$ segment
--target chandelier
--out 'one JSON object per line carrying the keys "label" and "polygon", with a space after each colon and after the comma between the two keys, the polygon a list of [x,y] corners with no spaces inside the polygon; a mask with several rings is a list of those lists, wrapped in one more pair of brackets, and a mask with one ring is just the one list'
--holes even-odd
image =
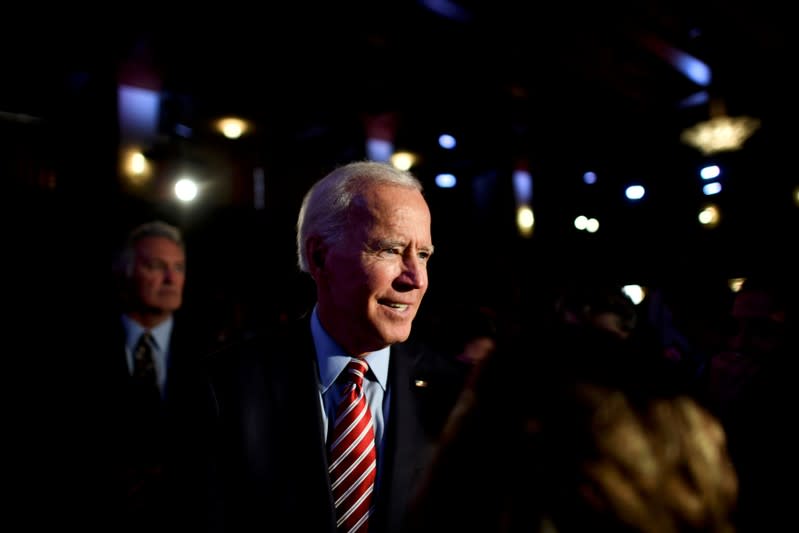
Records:
{"label": "chandelier", "polygon": [[724,151],[732,151],[740,149],[744,142],[760,127],[760,120],[748,116],[731,117],[726,114],[722,104],[719,100],[711,101],[711,119],[698,123],[692,127],[683,131],[680,138],[685,143],[694,147],[706,155]]}

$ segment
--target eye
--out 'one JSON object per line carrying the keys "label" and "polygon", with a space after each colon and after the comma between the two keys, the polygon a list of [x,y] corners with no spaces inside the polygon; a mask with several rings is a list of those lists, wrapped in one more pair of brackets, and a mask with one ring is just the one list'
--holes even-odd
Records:
{"label": "eye", "polygon": [[425,251],[421,251],[423,252],[419,252],[418,257],[424,261],[426,261],[430,258],[431,254],[432,253]]}

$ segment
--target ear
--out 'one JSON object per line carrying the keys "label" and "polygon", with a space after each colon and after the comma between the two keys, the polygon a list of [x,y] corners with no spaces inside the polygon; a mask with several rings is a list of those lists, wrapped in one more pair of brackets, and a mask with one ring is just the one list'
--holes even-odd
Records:
{"label": "ear", "polygon": [[327,252],[327,248],[321,239],[317,237],[310,238],[306,245],[307,256],[309,260],[309,267],[310,273],[314,279],[318,279],[318,275],[323,271]]}

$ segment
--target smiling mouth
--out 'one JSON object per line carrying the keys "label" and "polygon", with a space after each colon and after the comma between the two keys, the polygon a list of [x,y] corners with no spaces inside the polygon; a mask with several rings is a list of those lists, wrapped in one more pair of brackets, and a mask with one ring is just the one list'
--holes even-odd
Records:
{"label": "smiling mouth", "polygon": [[381,301],[380,304],[388,307],[392,309],[400,311],[404,311],[408,309],[410,306],[409,304],[405,304],[394,302],[385,301]]}

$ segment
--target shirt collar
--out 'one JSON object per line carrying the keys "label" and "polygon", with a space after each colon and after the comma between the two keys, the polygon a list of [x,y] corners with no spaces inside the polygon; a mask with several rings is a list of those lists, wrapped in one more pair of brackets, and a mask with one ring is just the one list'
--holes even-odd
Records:
{"label": "shirt collar", "polygon": [[[316,307],[314,307],[311,317],[311,330],[314,342],[320,373],[322,392],[324,394],[336,380],[352,357],[346,353],[324,329],[319,321]],[[390,346],[370,353],[365,356],[371,372],[377,382],[385,392],[387,386]]]}
{"label": "shirt collar", "polygon": [[[156,350],[161,351],[165,350],[168,346],[170,336],[173,325],[173,317],[171,316],[153,328],[149,330],[152,334]],[[122,320],[126,333],[126,345],[130,351],[134,350],[142,333],[148,330],[143,327],[137,322],[133,320],[126,315],[122,315]]]}

